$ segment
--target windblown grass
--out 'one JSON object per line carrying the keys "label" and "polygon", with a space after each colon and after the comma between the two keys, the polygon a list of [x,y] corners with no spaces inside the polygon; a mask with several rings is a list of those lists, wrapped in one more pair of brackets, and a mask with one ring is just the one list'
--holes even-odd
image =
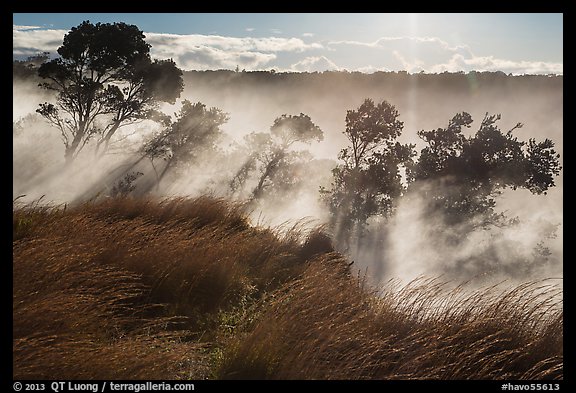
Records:
{"label": "windblown grass", "polygon": [[466,292],[461,287],[449,290],[441,283],[431,280],[418,280],[400,289],[391,284],[378,298],[363,288],[360,281],[341,269],[342,263],[334,263],[340,256],[326,255],[309,266],[301,277],[278,291],[259,321],[245,335],[236,337],[219,369],[220,378],[243,379],[297,379],[301,378],[320,379],[535,379],[562,378],[562,310],[558,308],[556,290],[552,287],[541,288],[538,282],[530,283],[506,290],[497,297],[493,296],[495,288]]}
{"label": "windblown grass", "polygon": [[20,379],[203,379],[563,379],[563,318],[559,288],[535,282],[509,288],[495,287],[472,291],[463,287],[449,288],[439,280],[421,279],[403,287],[391,282],[378,293],[350,273],[348,261],[333,250],[329,237],[318,229],[305,235],[296,227],[284,234],[250,226],[241,207],[209,196],[192,199],[155,200],[118,198],[68,208],[14,205],[13,223],[13,377]]}

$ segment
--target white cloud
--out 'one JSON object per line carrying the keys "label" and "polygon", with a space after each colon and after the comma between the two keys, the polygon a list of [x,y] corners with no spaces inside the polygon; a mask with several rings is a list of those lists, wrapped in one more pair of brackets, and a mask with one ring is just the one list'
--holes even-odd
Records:
{"label": "white cloud", "polygon": [[424,70],[425,65],[423,61],[417,59],[412,62],[409,61],[398,51],[395,50],[392,52],[394,56],[402,65],[404,70],[411,73],[418,72]]}
{"label": "white cloud", "polygon": [[353,71],[361,72],[362,73],[371,74],[377,72],[387,72],[392,71],[388,68],[384,67],[376,67],[372,65],[367,65],[369,66],[365,66],[354,69]]}
{"label": "white cloud", "polygon": [[322,44],[314,43],[308,44],[297,38],[261,37],[262,38],[246,37],[231,37],[215,35],[199,35],[195,34],[187,35],[168,34],[158,33],[145,33],[146,39],[152,46],[161,46],[170,45],[174,49],[178,49],[173,46],[180,46],[189,48],[196,46],[208,46],[218,48],[224,50],[250,50],[266,52],[278,52],[282,51],[291,52],[301,52],[310,49],[315,49],[322,48]]}
{"label": "white cloud", "polygon": [[301,36],[306,37],[312,37],[316,34],[312,33],[306,32],[301,34],[303,35]]}
{"label": "white cloud", "polygon": [[19,25],[13,25],[13,30],[24,31],[29,30],[33,30],[40,29],[43,27],[39,26],[35,26]]}
{"label": "white cloud", "polygon": [[249,32],[255,31],[255,28],[251,27],[247,27],[245,30]]}
{"label": "white cloud", "polygon": [[271,31],[270,32],[274,34],[281,34],[282,32],[281,30],[274,28],[269,30]]}
{"label": "white cloud", "polygon": [[[145,33],[146,41],[151,44],[151,55],[156,58],[172,58],[178,66],[187,69],[204,69],[235,68],[238,64],[241,68],[254,69],[259,69],[277,58],[277,52],[294,52],[298,53],[313,49],[320,49],[323,45],[316,43],[306,43],[298,38],[263,37],[259,38],[247,37],[230,37],[215,35],[201,35],[195,34],[185,35],[154,33]],[[54,53],[61,44],[64,36],[69,31],[45,29],[37,26],[23,26],[13,25],[13,55],[23,57],[46,51]]]}
{"label": "white cloud", "polygon": [[467,58],[459,54],[454,54],[446,63],[436,64],[430,67],[427,71],[432,72],[441,72],[469,71],[473,70],[480,71],[501,71],[506,73],[519,74],[563,74],[563,64],[539,61],[516,61],[504,59],[499,59],[492,56],[471,57]]}
{"label": "white cloud", "polygon": [[290,68],[291,71],[302,72],[320,72],[330,70],[339,70],[342,68],[337,66],[334,62],[324,56],[314,56],[310,57],[307,57],[300,61],[292,65]]}
{"label": "white cloud", "polygon": [[[225,51],[220,49],[207,46],[200,46],[202,47],[192,48],[173,57],[180,68],[187,69],[196,69],[200,70],[209,69],[232,69],[236,67],[251,69],[259,69],[276,59],[276,54],[245,51]],[[176,55],[173,52],[164,54],[167,56],[158,56],[163,58]]]}
{"label": "white cloud", "polygon": [[297,38],[264,37],[260,38],[246,37],[229,37],[213,35],[185,35],[150,33],[145,33],[147,41],[152,45],[151,52],[155,58],[173,58],[178,65],[185,69],[204,69],[233,68],[237,65],[242,68],[255,69],[261,68],[277,58],[277,52],[301,52],[312,49],[323,48],[319,43],[308,44]]}
{"label": "white cloud", "polygon": [[17,56],[29,56],[34,55],[40,52],[47,52],[56,53],[58,47],[62,45],[63,38],[67,31],[67,30],[44,29],[37,26],[23,26],[13,25],[13,54]]}
{"label": "white cloud", "polygon": [[330,41],[327,46],[342,45],[359,46],[373,48],[386,48],[388,43],[402,43],[402,41],[406,41],[416,43],[434,44],[445,50],[453,52],[459,52],[463,51],[467,52],[471,52],[469,46],[464,44],[456,45],[451,46],[449,43],[437,37],[419,36],[398,36],[394,37],[381,37],[375,41],[371,42],[365,42],[349,40],[337,41]]}
{"label": "white cloud", "polygon": [[[563,74],[563,64],[551,62],[522,60],[518,61],[497,58],[493,56],[476,56],[467,44],[452,45],[438,37],[414,36],[399,36],[397,37],[382,37],[372,42],[365,42],[348,40],[340,41],[332,41],[327,44],[328,49],[334,50],[339,46],[345,45],[372,50],[388,50],[402,67],[402,69],[412,73],[422,71],[435,73],[439,72],[476,71],[500,71],[515,74]],[[417,46],[426,44],[426,48]]]}

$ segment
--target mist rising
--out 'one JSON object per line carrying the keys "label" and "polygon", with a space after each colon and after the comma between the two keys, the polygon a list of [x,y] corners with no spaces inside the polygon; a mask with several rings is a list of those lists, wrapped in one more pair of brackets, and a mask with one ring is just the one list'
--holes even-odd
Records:
{"label": "mist rising", "polygon": [[[23,195],[22,201],[42,200],[54,204],[77,203],[108,194],[127,173],[143,173],[134,182],[136,194],[143,191],[159,196],[195,196],[207,194],[246,202],[257,178],[248,181],[244,193],[231,193],[228,187],[229,180],[250,160],[239,148],[250,133],[267,133],[276,118],[284,114],[307,114],[323,131],[323,141],[291,146],[289,152],[309,155],[297,171],[298,181],[285,191],[268,195],[250,203],[249,208],[254,224],[274,227],[306,219],[310,226],[328,224],[329,213],[319,197],[319,187],[330,187],[338,153],[348,143],[343,134],[346,111],[358,107],[363,99],[386,100],[396,106],[404,125],[401,141],[415,144],[418,152],[423,145],[416,132],[443,127],[457,112],[468,112],[477,123],[486,113],[503,115],[499,127],[505,131],[521,121],[525,126],[513,132],[521,140],[551,138],[563,161],[563,77],[529,76],[507,76],[499,74],[428,74],[327,72],[322,74],[214,71],[184,72],[184,91],[175,105],[164,104],[161,109],[174,119],[184,99],[220,109],[229,119],[221,128],[222,133],[214,143],[220,153],[230,154],[227,159],[201,146],[194,161],[183,165],[153,186],[155,166],[162,162],[141,158],[140,148],[162,129],[156,122],[145,121],[121,129],[107,154],[98,158],[93,146],[88,143],[71,168],[65,168],[63,146],[58,132],[34,112],[38,104],[54,98],[30,81],[15,80],[13,90],[13,198]],[[370,222],[365,236],[346,246],[335,245],[338,250],[351,256],[355,267],[377,283],[396,277],[406,280],[422,275],[440,275],[457,280],[519,280],[562,276],[563,173],[555,179],[556,186],[543,195],[534,195],[524,190],[506,190],[497,202],[496,209],[519,219],[517,224],[504,228],[476,229],[454,246],[437,233],[450,231],[457,235],[459,227],[444,228],[440,218],[424,215],[422,194],[413,192],[400,200],[395,215],[387,222]]]}

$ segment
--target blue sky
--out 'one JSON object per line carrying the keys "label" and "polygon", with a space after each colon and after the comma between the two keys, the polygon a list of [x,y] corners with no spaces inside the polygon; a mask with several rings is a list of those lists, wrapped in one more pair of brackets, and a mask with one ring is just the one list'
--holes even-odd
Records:
{"label": "blue sky", "polygon": [[246,70],[316,71],[347,69],[351,71],[372,72],[380,70],[405,70],[410,72],[479,71],[501,71],[514,74],[533,73],[563,73],[563,14],[378,14],[203,14],[135,13],[127,14],[21,13],[13,15],[13,52],[15,58],[22,58],[40,51],[55,52],[66,32],[84,20],[95,22],[124,22],[137,25],[143,31],[152,47],[151,54],[157,58],[173,58],[182,69],[233,69],[237,66]]}

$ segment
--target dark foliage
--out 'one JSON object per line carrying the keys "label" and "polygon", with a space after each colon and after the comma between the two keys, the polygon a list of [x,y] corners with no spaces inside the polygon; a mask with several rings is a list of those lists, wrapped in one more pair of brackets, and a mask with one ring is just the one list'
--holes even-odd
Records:
{"label": "dark foliage", "polygon": [[65,158],[69,164],[90,140],[98,138],[98,147],[102,144],[105,150],[117,129],[127,123],[148,118],[156,111],[158,102],[174,102],[183,89],[182,73],[171,60],[159,61],[152,61],[149,54],[150,45],[146,43],[144,34],[136,26],[123,23],[92,23],[86,21],[68,31],[58,51],[59,57],[42,64],[38,71],[39,76],[45,80],[40,86],[58,92],[57,104],[43,103],[37,111],[60,131],[65,147]]}

